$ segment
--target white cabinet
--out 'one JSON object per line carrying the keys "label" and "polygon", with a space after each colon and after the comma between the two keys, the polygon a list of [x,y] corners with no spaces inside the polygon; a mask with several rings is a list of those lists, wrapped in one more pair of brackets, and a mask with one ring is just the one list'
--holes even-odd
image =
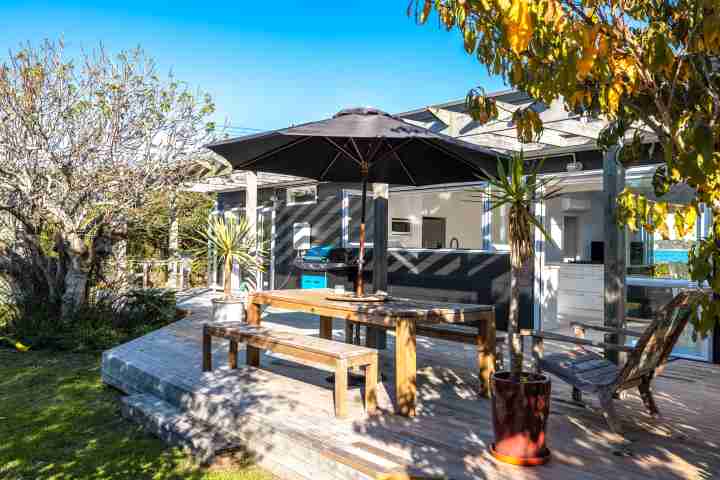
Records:
{"label": "white cabinet", "polygon": [[585,319],[602,320],[604,309],[603,293],[604,287],[604,265],[586,264],[556,264],[559,268],[557,291],[557,313],[560,318],[570,320],[576,319],[580,320]]}

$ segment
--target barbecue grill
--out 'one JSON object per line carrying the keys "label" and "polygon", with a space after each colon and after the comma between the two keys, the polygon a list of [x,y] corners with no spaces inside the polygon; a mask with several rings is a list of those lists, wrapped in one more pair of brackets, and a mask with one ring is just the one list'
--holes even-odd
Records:
{"label": "barbecue grill", "polygon": [[[325,288],[343,285],[348,289],[354,286],[357,276],[357,256],[350,250],[332,246],[315,246],[306,251],[294,260],[295,267],[301,272],[300,283],[300,288]],[[365,281],[369,280],[366,274]]]}

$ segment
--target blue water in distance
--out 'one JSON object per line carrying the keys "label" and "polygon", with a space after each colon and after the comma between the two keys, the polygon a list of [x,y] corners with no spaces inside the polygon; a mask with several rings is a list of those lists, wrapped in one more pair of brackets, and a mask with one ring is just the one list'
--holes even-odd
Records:
{"label": "blue water in distance", "polygon": [[654,263],[667,263],[671,262],[686,263],[688,262],[688,250],[654,250]]}

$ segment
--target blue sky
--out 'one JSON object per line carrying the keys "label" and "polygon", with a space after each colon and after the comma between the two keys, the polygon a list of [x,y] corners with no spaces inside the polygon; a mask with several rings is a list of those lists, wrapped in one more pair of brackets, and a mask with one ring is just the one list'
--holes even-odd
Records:
{"label": "blue sky", "polygon": [[484,67],[464,52],[457,31],[448,33],[438,27],[434,19],[425,26],[418,26],[405,15],[407,0],[287,0],[265,1],[237,0],[230,2],[219,0],[158,2],[129,0],[118,2],[6,0],[0,4],[0,43],[4,53],[25,41],[37,42],[62,37],[73,51],[95,47],[101,40],[110,52],[141,45],[156,60],[162,73],[172,69],[176,77],[210,93],[216,101],[218,122],[222,124],[227,118],[232,126],[255,129],[269,129],[326,117],[347,106],[371,105],[393,113],[464,97],[469,88],[482,84],[489,91],[503,89],[502,80],[488,77]]}

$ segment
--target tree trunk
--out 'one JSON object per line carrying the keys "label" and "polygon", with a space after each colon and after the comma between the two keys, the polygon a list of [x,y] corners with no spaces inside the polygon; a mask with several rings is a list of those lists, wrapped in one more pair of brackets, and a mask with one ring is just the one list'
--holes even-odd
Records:
{"label": "tree trunk", "polygon": [[231,291],[232,283],[232,258],[230,257],[225,260],[224,265],[224,276],[223,280],[224,286],[224,295],[225,299],[230,299],[232,295]]}
{"label": "tree trunk", "polygon": [[519,327],[519,300],[520,296],[519,279],[521,268],[511,261],[510,300],[508,323],[508,338],[510,349],[510,369],[513,375],[519,375],[522,369],[521,337],[518,335]]}
{"label": "tree trunk", "polygon": [[65,287],[62,299],[62,317],[66,318],[81,304],[85,301],[88,277],[88,273],[81,270],[70,268],[67,272],[64,279]]}
{"label": "tree trunk", "polygon": [[61,243],[68,260],[67,265],[67,270],[64,279],[64,291],[62,299],[62,317],[67,318],[85,300],[89,271],[92,264],[90,251],[80,236],[76,233],[64,234],[64,239]]}
{"label": "tree trunk", "polygon": [[113,254],[116,269],[114,273],[114,281],[117,286],[121,288],[126,288],[130,283],[130,279],[128,274],[127,255],[127,222],[123,222],[121,231],[122,237],[117,240],[112,242],[112,256]]}

